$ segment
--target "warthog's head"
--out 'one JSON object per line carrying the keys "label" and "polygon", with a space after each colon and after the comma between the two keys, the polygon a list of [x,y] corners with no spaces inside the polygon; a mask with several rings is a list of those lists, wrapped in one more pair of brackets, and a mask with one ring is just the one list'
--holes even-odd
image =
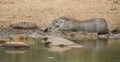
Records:
{"label": "warthog's head", "polygon": [[63,25],[66,20],[67,19],[62,18],[58,18],[58,19],[53,20],[52,25],[58,27],[62,25]]}
{"label": "warthog's head", "polygon": [[69,20],[69,19],[64,17],[60,17],[60,18],[53,20],[53,22],[51,24],[53,28],[54,29],[62,27],[64,27],[65,23],[66,23],[71,20]]}

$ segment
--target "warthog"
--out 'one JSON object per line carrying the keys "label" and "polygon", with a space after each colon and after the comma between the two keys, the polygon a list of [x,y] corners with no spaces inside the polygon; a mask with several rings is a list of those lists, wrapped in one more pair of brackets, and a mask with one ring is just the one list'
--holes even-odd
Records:
{"label": "warthog", "polygon": [[66,31],[81,31],[92,32],[96,32],[98,35],[103,34],[111,34],[108,28],[108,24],[104,18],[93,18],[88,20],[80,21],[75,21],[67,18],[61,17],[60,18],[53,20],[54,21],[50,24],[52,25],[51,28],[52,26],[51,31],[59,30]]}

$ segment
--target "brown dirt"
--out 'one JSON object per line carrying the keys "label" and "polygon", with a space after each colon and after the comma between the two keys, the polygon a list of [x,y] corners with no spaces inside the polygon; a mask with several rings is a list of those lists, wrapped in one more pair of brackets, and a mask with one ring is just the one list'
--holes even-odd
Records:
{"label": "brown dirt", "polygon": [[110,30],[111,29],[120,25],[120,1],[118,0],[0,0],[0,28],[7,27],[12,23],[10,22],[13,22],[19,20],[25,20],[32,21],[30,20],[37,22],[37,25],[41,27],[41,26],[45,26],[46,25],[56,18],[61,17],[59,16],[64,16],[80,20],[83,20],[93,18],[105,18],[108,22]]}

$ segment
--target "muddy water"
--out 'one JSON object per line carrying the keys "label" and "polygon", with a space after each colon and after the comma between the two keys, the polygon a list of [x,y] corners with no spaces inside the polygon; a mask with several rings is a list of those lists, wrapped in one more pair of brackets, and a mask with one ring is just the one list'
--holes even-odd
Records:
{"label": "muddy water", "polygon": [[93,40],[95,39],[83,40],[75,40],[75,42],[85,46],[85,48],[71,48],[65,47],[63,48],[59,47],[55,47],[47,48],[41,45],[40,41],[42,41],[38,39],[33,39],[26,42],[27,43],[32,47],[28,50],[6,50],[1,48],[0,51],[0,62],[120,62],[120,40],[116,39],[118,40],[108,39],[101,39]]}

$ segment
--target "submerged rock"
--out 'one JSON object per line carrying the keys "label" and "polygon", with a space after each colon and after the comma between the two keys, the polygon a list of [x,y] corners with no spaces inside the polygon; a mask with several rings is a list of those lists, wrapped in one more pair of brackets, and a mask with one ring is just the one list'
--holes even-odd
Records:
{"label": "submerged rock", "polygon": [[37,28],[37,26],[35,22],[29,21],[19,21],[12,23],[10,26],[14,28],[21,29],[30,29]]}
{"label": "submerged rock", "polygon": [[6,42],[3,46],[2,44],[2,48],[11,49],[28,49],[30,47],[28,45],[22,42]]}

